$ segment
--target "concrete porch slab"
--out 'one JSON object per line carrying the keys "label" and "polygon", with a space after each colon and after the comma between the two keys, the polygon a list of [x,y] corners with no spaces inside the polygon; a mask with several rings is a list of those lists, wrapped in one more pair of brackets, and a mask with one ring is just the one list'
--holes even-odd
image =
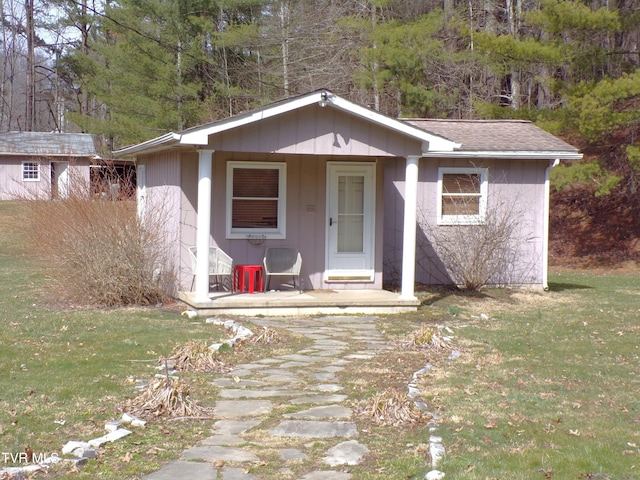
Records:
{"label": "concrete porch slab", "polygon": [[251,294],[245,293],[213,292],[209,293],[209,300],[204,302],[196,301],[194,292],[179,292],[177,298],[198,312],[201,316],[222,314],[255,316],[256,315],[313,315],[324,314],[328,315],[361,314],[390,314],[416,311],[420,302],[416,299],[400,299],[399,294],[384,290],[312,290],[301,293],[297,291],[280,291],[258,292]]}

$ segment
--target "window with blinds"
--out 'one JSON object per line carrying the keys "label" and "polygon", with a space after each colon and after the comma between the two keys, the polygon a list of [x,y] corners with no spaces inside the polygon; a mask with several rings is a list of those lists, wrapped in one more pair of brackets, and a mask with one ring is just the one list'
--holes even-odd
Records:
{"label": "window with blinds", "polygon": [[438,182],[438,224],[478,224],[484,222],[487,198],[487,169],[481,168],[440,168]]}
{"label": "window with blinds", "polygon": [[286,165],[282,163],[269,163],[229,162],[227,172],[227,238],[246,238],[251,235],[259,234],[264,235],[268,238],[284,238],[285,230],[285,181]]}

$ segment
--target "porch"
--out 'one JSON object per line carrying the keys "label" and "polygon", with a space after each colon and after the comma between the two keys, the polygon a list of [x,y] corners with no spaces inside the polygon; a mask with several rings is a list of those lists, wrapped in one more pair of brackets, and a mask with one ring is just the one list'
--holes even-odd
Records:
{"label": "porch", "polygon": [[276,315],[290,316],[303,315],[336,314],[391,314],[416,311],[420,302],[416,299],[402,299],[398,293],[382,290],[311,290],[302,292],[285,290],[252,293],[210,292],[208,301],[197,301],[195,292],[179,292],[178,299],[187,304],[201,315],[244,315],[248,316],[263,315],[271,316]]}

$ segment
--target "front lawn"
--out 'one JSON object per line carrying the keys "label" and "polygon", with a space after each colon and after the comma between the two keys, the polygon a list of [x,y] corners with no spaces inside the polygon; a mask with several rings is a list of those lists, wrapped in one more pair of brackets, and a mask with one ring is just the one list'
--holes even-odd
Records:
{"label": "front lawn", "polygon": [[563,271],[552,275],[549,293],[517,293],[502,297],[468,298],[452,296],[432,307],[443,312],[443,307],[460,309],[459,314],[444,321],[456,331],[462,354],[458,360],[443,362],[434,369],[424,385],[426,401],[440,409],[442,416],[440,432],[448,455],[441,468],[450,477],[458,479],[639,479],[640,472],[640,271],[583,273]]}

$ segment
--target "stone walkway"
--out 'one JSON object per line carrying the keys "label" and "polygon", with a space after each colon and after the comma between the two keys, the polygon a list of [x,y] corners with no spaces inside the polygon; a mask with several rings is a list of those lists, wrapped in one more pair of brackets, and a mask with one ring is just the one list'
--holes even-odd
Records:
{"label": "stone walkway", "polygon": [[251,318],[251,324],[289,330],[312,339],[314,344],[294,354],[276,356],[237,366],[232,372],[214,379],[213,383],[220,388],[220,395],[214,409],[214,434],[195,446],[184,451],[179,460],[170,463],[158,471],[143,477],[144,480],[173,480],[177,478],[196,480],[257,480],[275,478],[297,480],[346,480],[352,477],[345,466],[358,464],[368,452],[367,447],[358,441],[358,432],[342,386],[338,384],[336,374],[353,360],[370,358],[386,347],[381,334],[376,330],[374,317],[337,316],[317,318]]}

